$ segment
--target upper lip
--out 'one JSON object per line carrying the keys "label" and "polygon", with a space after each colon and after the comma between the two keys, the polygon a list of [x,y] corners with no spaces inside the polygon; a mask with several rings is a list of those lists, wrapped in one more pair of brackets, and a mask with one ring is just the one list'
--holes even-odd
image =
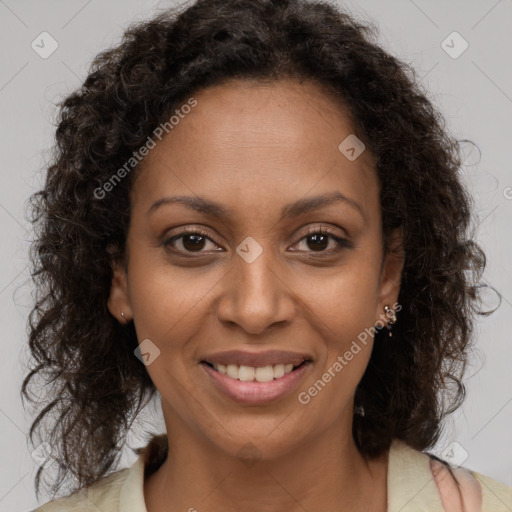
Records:
{"label": "upper lip", "polygon": [[292,364],[296,367],[306,361],[310,361],[313,359],[308,354],[289,351],[277,350],[272,350],[258,353],[252,352],[234,350],[230,350],[205,356],[201,361],[216,364],[222,364],[226,365],[233,364],[240,366],[259,367],[282,364]]}

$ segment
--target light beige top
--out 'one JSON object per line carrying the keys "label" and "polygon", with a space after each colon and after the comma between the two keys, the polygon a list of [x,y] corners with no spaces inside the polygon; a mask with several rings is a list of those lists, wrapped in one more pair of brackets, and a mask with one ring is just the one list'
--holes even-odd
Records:
{"label": "light beige top", "polygon": [[[143,489],[145,468],[148,471],[148,462],[155,470],[165,457],[161,447],[166,438],[164,434],[152,438],[146,447],[138,452],[138,457],[131,467],[120,470],[100,480],[86,489],[82,489],[74,494],[48,502],[32,512],[147,512]],[[395,439],[390,446],[387,485],[388,501],[388,512],[444,512],[440,495],[430,469],[430,459],[427,454],[416,450],[399,440]],[[482,488],[483,512],[512,512],[512,488],[491,478],[470,470],[472,475],[476,477]]]}

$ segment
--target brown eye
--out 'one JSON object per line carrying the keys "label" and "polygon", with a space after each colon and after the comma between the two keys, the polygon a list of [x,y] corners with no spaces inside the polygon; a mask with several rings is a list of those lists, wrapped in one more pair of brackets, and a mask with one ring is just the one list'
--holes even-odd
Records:
{"label": "brown eye", "polygon": [[164,241],[162,245],[166,248],[178,253],[197,253],[208,252],[203,250],[207,244],[207,242],[211,242],[215,246],[217,245],[209,238],[205,232],[195,229],[197,230],[192,230],[184,231]]}
{"label": "brown eye", "polygon": [[[307,248],[306,252],[328,253],[336,252],[344,248],[350,248],[351,244],[344,238],[338,236],[329,231],[324,228],[312,228],[299,242],[299,243],[304,240]],[[330,240],[334,240],[334,249],[328,250]]]}
{"label": "brown eye", "polygon": [[182,242],[183,247],[188,251],[194,251],[203,249],[205,244],[205,239],[202,235],[192,234],[188,234],[179,237],[183,239]]}
{"label": "brown eye", "polygon": [[310,242],[308,245],[312,250],[317,251],[317,250],[322,251],[326,249],[329,244],[329,240],[330,236],[323,233],[316,233],[307,236],[306,239]]}

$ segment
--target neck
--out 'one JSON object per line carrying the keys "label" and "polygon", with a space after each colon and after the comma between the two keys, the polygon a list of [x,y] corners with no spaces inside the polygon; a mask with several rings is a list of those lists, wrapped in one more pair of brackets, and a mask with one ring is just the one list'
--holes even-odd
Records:
{"label": "neck", "polygon": [[170,451],[164,463],[144,480],[144,494],[148,512],[200,511],[205,510],[229,512],[233,511],[260,512],[262,508],[271,512],[286,510],[291,512],[307,510],[311,512],[326,510],[352,512],[367,510],[382,512],[386,511],[388,452],[373,460],[365,460],[355,446],[352,436],[344,437],[334,432],[326,432],[278,457],[271,458],[262,456],[255,447],[248,444],[235,458],[185,429],[170,437]]}

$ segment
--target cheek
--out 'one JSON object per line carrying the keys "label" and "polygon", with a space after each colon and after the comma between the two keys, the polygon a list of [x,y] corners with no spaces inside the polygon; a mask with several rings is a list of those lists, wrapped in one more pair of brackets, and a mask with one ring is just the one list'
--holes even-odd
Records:
{"label": "cheek", "polygon": [[[185,364],[192,364],[197,356],[193,344],[189,340],[197,339],[198,331],[215,316],[211,295],[216,289],[225,273],[221,270],[205,272],[198,269],[174,267],[164,262],[145,257],[142,250],[131,258],[129,271],[130,281],[129,294],[139,343],[146,339],[151,340],[160,350],[161,361],[166,368],[173,368],[176,372]],[[151,364],[148,368],[149,373],[157,371]]]}
{"label": "cheek", "polygon": [[207,313],[204,309],[205,302],[204,295],[197,290],[190,290],[182,293],[178,288],[162,285],[160,289],[152,289],[143,290],[132,303],[139,340],[150,338],[160,345],[174,347],[191,336],[199,324],[201,318],[203,322]]}
{"label": "cheek", "polygon": [[319,323],[324,324],[326,339],[335,338],[346,343],[348,339],[353,339],[364,329],[375,324],[375,312],[378,301],[378,264],[374,259],[355,254],[353,258],[334,272],[317,279],[315,285],[308,284],[306,297],[309,305],[314,311]]}
{"label": "cheek", "polygon": [[349,400],[367,367],[372,352],[376,307],[378,300],[379,259],[367,252],[356,254],[326,280],[324,288],[310,287],[308,292],[309,302],[314,313],[314,323],[316,334],[323,339],[318,368],[312,380],[308,385],[313,395],[317,392],[319,400],[315,399],[315,407],[320,407],[332,401],[342,407]]}
{"label": "cheek", "polygon": [[146,369],[155,386],[161,391],[166,400],[185,410],[190,399],[189,391],[193,384],[189,380],[197,355],[192,340],[196,339],[198,330],[208,316],[207,303],[207,295],[210,287],[205,282],[205,277],[200,277],[184,279],[182,273],[169,271],[169,267],[155,266],[148,270],[134,265],[131,277],[132,283],[130,290],[132,308],[139,345],[148,339],[155,345],[149,345],[156,355]]}
{"label": "cheek", "polygon": [[[312,417],[318,418],[318,423],[328,425],[351,403],[351,399],[368,365],[373,345],[373,332],[371,328],[375,324],[374,314],[377,297],[374,279],[364,278],[364,273],[357,274],[352,266],[352,270],[343,271],[331,280],[328,288],[314,297],[314,327],[317,334],[322,340],[317,369],[298,394],[298,402],[304,405]],[[370,271],[361,266],[361,270]]]}

